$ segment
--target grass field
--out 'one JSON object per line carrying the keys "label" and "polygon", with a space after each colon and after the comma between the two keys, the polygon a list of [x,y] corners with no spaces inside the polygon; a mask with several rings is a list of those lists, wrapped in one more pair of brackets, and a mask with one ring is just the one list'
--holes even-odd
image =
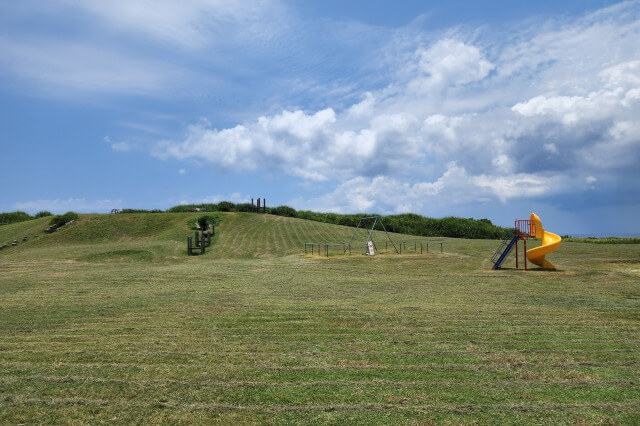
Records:
{"label": "grass field", "polygon": [[[303,256],[304,241],[343,241],[350,236],[351,228],[268,215],[229,213],[224,216],[210,251],[203,256],[186,257],[187,222],[195,214],[83,215],[79,221],[49,236],[42,233],[48,217],[0,227],[0,244],[25,235],[41,235],[0,252],[0,423],[284,423],[494,423],[638,424],[640,420],[640,245],[565,243],[550,259],[560,271],[515,270],[511,258],[503,271],[491,271],[489,260],[499,241],[444,239],[444,253],[367,256],[357,255]],[[394,240],[425,240],[421,237],[393,235]]]}

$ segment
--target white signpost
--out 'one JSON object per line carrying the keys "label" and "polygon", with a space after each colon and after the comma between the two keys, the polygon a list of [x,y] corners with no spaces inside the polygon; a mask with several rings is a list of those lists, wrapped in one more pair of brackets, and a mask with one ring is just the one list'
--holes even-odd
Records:
{"label": "white signpost", "polygon": [[372,256],[375,255],[374,246],[374,245],[372,241],[368,241],[368,254]]}

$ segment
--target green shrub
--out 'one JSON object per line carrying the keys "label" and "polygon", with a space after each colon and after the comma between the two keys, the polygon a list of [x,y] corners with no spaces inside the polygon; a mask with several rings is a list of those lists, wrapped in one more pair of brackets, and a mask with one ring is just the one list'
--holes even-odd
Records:
{"label": "green shrub", "polygon": [[145,210],[147,209],[122,209],[121,208],[120,213],[126,213],[124,214],[131,213],[163,213],[163,211],[159,209]]}
{"label": "green shrub", "polygon": [[[213,226],[217,226],[221,222],[221,218],[219,214],[214,213],[210,214],[203,215],[194,220],[190,221],[189,225],[191,229],[196,230],[194,229],[206,230],[209,226],[209,225]],[[199,225],[199,229],[197,226],[195,225]]]}
{"label": "green shrub", "polygon": [[14,212],[0,213],[0,225],[5,225],[13,223],[21,222],[33,219],[33,217],[26,213],[21,211],[16,211]]}
{"label": "green shrub", "polygon": [[[402,214],[385,216],[381,218],[387,231],[392,232],[431,237],[449,237],[479,239],[501,239],[514,234],[513,229],[497,226],[487,219],[479,219],[451,217],[447,217],[440,219],[426,217],[416,214]],[[358,225],[361,217],[375,215],[370,213],[348,214],[322,213],[303,210],[295,212],[291,207],[282,206],[270,210],[271,213],[334,224],[354,227]],[[378,224],[375,229],[382,229]]]}
{"label": "green shrub", "polygon": [[36,213],[34,217],[36,218],[40,218],[50,216],[52,216],[52,213],[48,211],[41,211],[37,213]]}
{"label": "green shrub", "polygon": [[236,211],[241,212],[252,212],[254,211],[256,207],[250,203],[239,203],[241,204],[236,204]]}
{"label": "green shrub", "polygon": [[174,206],[168,209],[167,212],[176,213],[193,212],[197,210],[204,212],[213,212],[218,211],[218,204],[208,203],[201,204],[186,204],[182,205]]}
{"label": "green shrub", "polygon": [[563,241],[568,242],[592,243],[595,244],[640,244],[640,238],[636,237],[605,237],[599,238],[593,237],[581,238],[565,236],[562,236]]}
{"label": "green shrub", "polygon": [[50,225],[59,227],[62,226],[68,222],[72,220],[77,220],[79,217],[77,213],[70,211],[62,215],[58,215],[53,217],[49,223]]}
{"label": "green shrub", "polygon": [[269,209],[269,212],[274,215],[284,216],[289,217],[297,217],[297,213],[296,210],[291,207],[284,205]]}
{"label": "green shrub", "polygon": [[226,201],[221,201],[223,202],[218,203],[217,207],[219,212],[230,212],[235,211],[236,206],[234,203]]}

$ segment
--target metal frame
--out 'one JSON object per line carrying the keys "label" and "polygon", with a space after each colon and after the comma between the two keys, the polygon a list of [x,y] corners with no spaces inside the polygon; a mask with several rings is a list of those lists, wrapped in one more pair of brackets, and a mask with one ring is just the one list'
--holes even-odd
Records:
{"label": "metal frame", "polygon": [[[523,242],[524,250],[523,254],[524,260],[524,270],[527,271],[527,258],[526,254],[527,250],[527,238],[532,237],[532,238],[536,236],[535,222],[530,219],[515,219],[515,232]],[[519,269],[519,258],[518,243],[517,241],[515,246],[516,252],[516,268]]]}
{"label": "metal frame", "polygon": [[521,219],[515,219],[515,230],[517,235],[527,237],[535,237],[535,222],[528,219],[523,220]]}
{"label": "metal frame", "polygon": [[437,241],[403,241],[399,243],[399,254],[402,254],[403,248],[407,253],[407,245],[414,245],[414,252],[418,252],[417,251],[418,244],[420,247],[420,253],[423,254],[423,247],[426,246],[426,253],[429,253],[429,244],[440,245],[441,253],[443,253],[443,242]]}
{"label": "metal frame", "polygon": [[[527,249],[527,239],[535,237],[536,232],[535,227],[535,222],[529,219],[515,219],[514,224],[515,235],[504,240],[494,254],[491,259],[494,264],[493,269],[500,269],[502,263],[506,258],[514,245],[515,245],[516,267],[516,269],[519,269],[519,241],[523,240],[524,256],[524,270],[528,270],[527,263],[527,259],[526,255]],[[504,247],[506,247],[506,253],[499,251]],[[507,244],[507,240],[512,240],[508,246]],[[515,244],[512,241],[515,240]]]}
{"label": "metal frame", "polygon": [[211,233],[203,232],[201,237],[199,231],[195,231],[194,239],[191,237],[187,237],[187,252],[188,256],[195,255],[198,250],[200,254],[205,254],[206,248],[211,246]]}
{"label": "metal frame", "polygon": [[[368,242],[371,241],[377,250],[373,236],[373,232],[375,229],[376,224],[380,223],[389,241],[393,246],[397,254],[401,254],[400,253],[388,234],[386,229],[383,224],[380,216],[368,216],[360,218],[357,226],[354,230],[348,242],[349,246],[350,247],[353,240],[357,233],[359,229],[363,229],[367,234],[367,238],[365,241],[365,248],[363,253],[366,253],[367,249]],[[367,221],[373,221],[371,228],[365,227],[362,223],[367,224]]]}
{"label": "metal frame", "polygon": [[313,242],[305,242],[304,245],[304,251],[306,255],[308,252],[308,247],[310,247],[312,255],[316,253],[321,256],[321,247],[326,257],[329,257],[329,247],[342,247],[343,254],[348,250],[350,256],[351,254],[351,245],[348,243],[335,243]]}

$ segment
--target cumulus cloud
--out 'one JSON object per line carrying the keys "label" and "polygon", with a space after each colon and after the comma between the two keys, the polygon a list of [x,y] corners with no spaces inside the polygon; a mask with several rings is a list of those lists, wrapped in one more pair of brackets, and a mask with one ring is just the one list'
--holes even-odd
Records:
{"label": "cumulus cloud", "polygon": [[[570,22],[551,22],[538,28],[526,28],[496,44],[450,35],[416,47],[398,67],[400,77],[383,89],[365,92],[361,101],[343,109],[329,108],[317,111],[287,110],[226,129],[215,129],[205,121],[189,127],[183,140],[160,142],[155,152],[155,156],[207,161],[225,170],[252,170],[264,165],[308,181],[327,181],[335,185],[333,190],[316,200],[331,208],[345,211],[378,208],[396,211],[424,207],[428,198],[434,202],[483,202],[492,200],[533,199],[592,190],[595,183],[612,182],[631,176],[638,177],[637,164],[640,159],[640,44],[640,21],[637,17],[638,3],[630,2],[600,11]],[[594,46],[608,45],[594,53]]]}
{"label": "cumulus cloud", "polygon": [[417,60],[416,67],[418,76],[408,85],[412,89],[429,90],[436,86],[442,86],[461,85],[484,79],[495,66],[487,60],[482,52],[478,47],[453,39],[444,39],[438,41],[428,48],[419,47],[414,54]]}
{"label": "cumulus cloud", "polygon": [[442,176],[430,181],[421,181],[410,183],[405,180],[387,176],[378,176],[370,178],[359,176],[341,183],[332,191],[322,196],[308,200],[296,200],[297,204],[305,208],[338,212],[366,212],[375,208],[384,213],[399,213],[420,211],[436,213],[452,206],[474,203],[479,204],[487,204],[495,200],[522,199],[561,194],[569,188],[580,186],[587,187],[595,182],[592,177],[584,182],[573,182],[565,177],[520,173],[506,177],[495,174],[470,175],[464,168],[454,162],[449,162]]}

